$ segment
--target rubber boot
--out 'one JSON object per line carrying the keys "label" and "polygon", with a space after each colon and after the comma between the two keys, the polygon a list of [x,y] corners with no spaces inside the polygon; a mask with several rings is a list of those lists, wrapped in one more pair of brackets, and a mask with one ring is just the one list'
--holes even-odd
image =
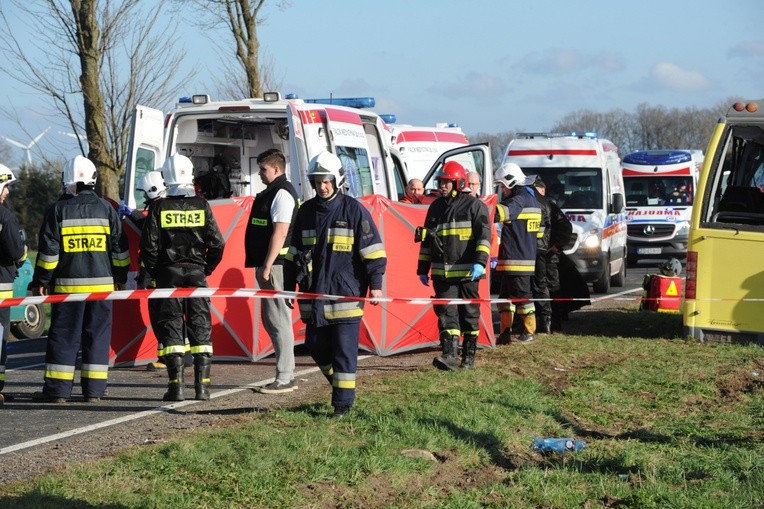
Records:
{"label": "rubber boot", "polygon": [[535,312],[527,315],[522,315],[523,327],[523,331],[520,336],[517,340],[517,342],[522,343],[529,343],[535,340],[536,320]]}
{"label": "rubber boot", "polygon": [[183,401],[184,399],[183,391],[184,387],[184,360],[183,356],[177,355],[165,356],[165,362],[167,366],[168,376],[168,389],[163,397],[163,401]]}
{"label": "rubber boot", "polygon": [[514,312],[510,311],[500,311],[500,333],[496,341],[497,345],[505,345],[511,343],[511,331],[512,325],[514,318]]}
{"label": "rubber boot", "polygon": [[540,334],[551,334],[552,330],[551,329],[551,316],[547,315],[537,315],[536,320],[536,332]]}
{"label": "rubber boot", "polygon": [[475,356],[477,348],[477,335],[465,335],[464,338],[462,348],[462,360],[461,369],[473,369],[474,367]]}
{"label": "rubber boot", "polygon": [[459,336],[451,335],[447,332],[442,332],[440,340],[441,341],[442,355],[434,359],[433,364],[436,368],[443,370],[454,371],[458,370],[458,359],[457,355],[459,339]]}
{"label": "rubber boot", "polygon": [[205,355],[194,356],[194,374],[195,400],[209,400],[210,398],[209,388],[210,382],[210,374],[212,359]]}

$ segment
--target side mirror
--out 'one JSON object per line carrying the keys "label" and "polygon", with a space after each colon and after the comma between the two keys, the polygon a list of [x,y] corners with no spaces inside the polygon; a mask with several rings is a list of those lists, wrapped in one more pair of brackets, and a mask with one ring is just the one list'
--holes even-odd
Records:
{"label": "side mirror", "polygon": [[624,210],[625,206],[625,201],[623,193],[614,193],[612,196],[612,202],[610,208],[609,213],[613,213],[616,214],[620,213]]}

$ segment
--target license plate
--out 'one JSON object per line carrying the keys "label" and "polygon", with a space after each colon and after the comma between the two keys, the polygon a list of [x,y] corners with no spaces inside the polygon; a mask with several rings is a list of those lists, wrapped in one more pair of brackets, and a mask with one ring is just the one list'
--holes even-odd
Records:
{"label": "license plate", "polygon": [[653,247],[649,248],[637,248],[637,254],[644,255],[657,255],[661,254],[662,250],[660,247]]}

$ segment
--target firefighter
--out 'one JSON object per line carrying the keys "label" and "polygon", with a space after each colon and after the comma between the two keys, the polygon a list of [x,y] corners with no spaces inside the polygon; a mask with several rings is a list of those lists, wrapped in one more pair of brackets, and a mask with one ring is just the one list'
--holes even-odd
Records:
{"label": "firefighter", "polygon": [[[344,194],[345,172],[338,156],[328,152],[320,152],[309,164],[308,177],[317,195],[303,204],[298,210],[285,267],[285,290],[293,290],[298,283],[301,291],[358,298],[371,297],[370,304],[377,305],[382,295],[382,286],[387,260],[382,241],[371,215],[357,200]],[[334,409],[333,417],[341,418],[348,414],[355,400],[360,324],[363,314],[364,300],[330,300],[318,298],[298,301],[301,318],[306,324],[306,345],[312,357],[332,386],[331,403]]]}
{"label": "firefighter", "polygon": [[[471,195],[464,167],[455,161],[447,161],[435,175],[441,194],[429,207],[420,239],[421,243],[417,268],[417,274],[422,284],[429,287],[428,273],[431,275],[436,298],[457,299],[479,299],[478,280],[485,275],[485,268],[490,255],[491,235],[488,209],[482,201]],[[457,305],[435,305],[434,309],[438,318],[439,337],[442,355],[434,359],[433,364],[438,369],[454,371],[458,369],[458,351],[459,337],[463,336],[462,359],[461,368],[473,369],[479,331],[480,304],[461,304]]]}
{"label": "firefighter", "polygon": [[[144,201],[144,210],[135,209],[129,212],[126,217],[135,225],[139,232],[142,231],[146,218],[144,211],[156,200],[166,196],[166,187],[161,172],[156,170],[145,173],[138,183],[137,188],[143,193]],[[135,279],[137,289],[156,288],[156,281],[152,279],[145,267],[141,266],[138,274]],[[159,314],[159,307],[162,302],[158,299],[148,299],[147,306],[152,329],[156,331],[156,325]],[[167,368],[163,361],[164,347],[160,341],[157,345],[157,361],[148,364],[147,369],[152,371]]]}
{"label": "firefighter", "polygon": [[[13,292],[14,280],[18,272],[18,268],[25,262],[27,255],[27,250],[17,217],[7,206],[6,201],[10,192],[10,185],[17,180],[8,167],[0,164],[0,298],[13,298]],[[0,406],[4,405],[5,397],[2,393],[5,379],[5,368],[7,357],[7,347],[10,322],[10,307],[1,307],[0,312],[0,363]]]}
{"label": "firefighter", "polygon": [[[224,240],[207,200],[195,193],[192,162],[186,156],[175,154],[167,158],[161,170],[167,189],[166,197],[150,203],[140,242],[140,260],[159,288],[207,287],[206,277],[214,271],[223,256]],[[164,346],[164,360],[168,373],[168,389],[163,397],[163,401],[184,401],[184,375],[185,331],[188,335],[194,366],[195,400],[208,400],[212,354],[210,300],[206,297],[187,298],[185,302],[178,298],[161,299],[156,309],[155,331],[159,343]]]}
{"label": "firefighter", "polygon": [[[117,213],[109,203],[97,196],[94,190],[97,176],[95,164],[79,154],[64,165],[63,182],[68,199],[59,199],[47,209],[40,232],[38,244],[39,248],[32,284],[33,293],[38,295],[107,292],[124,288],[130,257]],[[32,395],[35,401],[49,403],[62,403],[71,397],[78,351],[82,349],[81,384],[85,402],[97,402],[104,396],[107,383],[112,320],[112,302],[107,300],[63,302],[52,304],[51,322],[47,342],[43,390]]]}
{"label": "firefighter", "polygon": [[536,321],[532,289],[532,281],[535,271],[537,247],[537,237],[541,227],[542,214],[533,189],[526,185],[526,177],[519,166],[514,163],[506,162],[497,170],[494,177],[496,182],[501,185],[503,198],[497,206],[495,220],[503,223],[501,237],[499,257],[496,270],[501,276],[501,286],[498,298],[509,299],[509,303],[498,304],[500,315],[500,334],[497,344],[508,344],[511,339],[511,330],[515,312],[519,315],[523,323],[523,331],[517,339],[518,343],[529,343],[535,339]]}

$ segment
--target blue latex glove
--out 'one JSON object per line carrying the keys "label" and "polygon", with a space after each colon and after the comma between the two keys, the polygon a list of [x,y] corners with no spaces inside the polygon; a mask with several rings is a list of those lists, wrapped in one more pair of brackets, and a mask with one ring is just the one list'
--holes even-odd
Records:
{"label": "blue latex glove", "polygon": [[419,279],[421,283],[425,286],[429,286],[429,279],[427,275],[419,275]]}
{"label": "blue latex glove", "polygon": [[124,202],[121,202],[118,210],[118,214],[122,217],[129,216],[133,210]]}
{"label": "blue latex glove", "polygon": [[471,274],[470,272],[471,281],[476,281],[482,277],[485,273],[485,268],[480,264],[475,263],[477,264],[473,264]]}

